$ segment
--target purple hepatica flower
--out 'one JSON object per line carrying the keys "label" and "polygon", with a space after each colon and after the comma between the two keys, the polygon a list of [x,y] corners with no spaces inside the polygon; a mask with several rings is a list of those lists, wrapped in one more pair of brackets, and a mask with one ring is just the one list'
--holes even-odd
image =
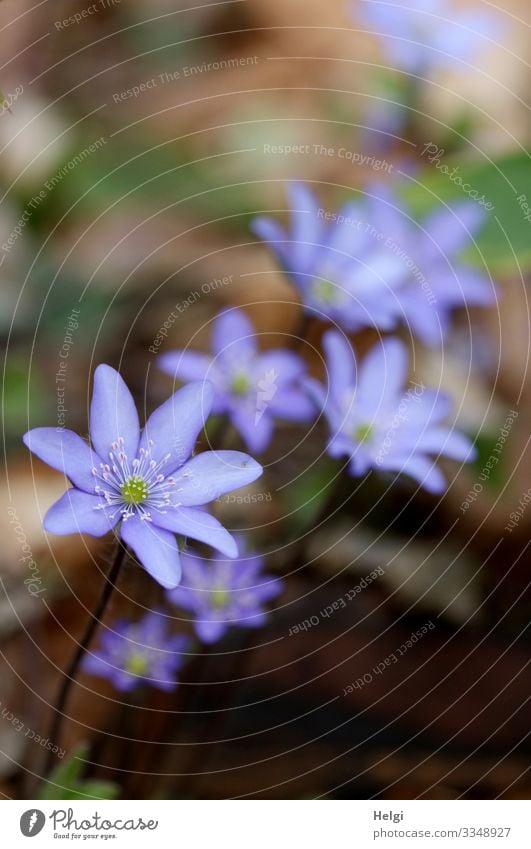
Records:
{"label": "purple hepatica flower", "polygon": [[416,224],[394,192],[381,185],[373,185],[371,189],[373,194],[369,205],[371,218],[379,216],[382,248],[403,266],[404,276],[395,293],[401,318],[426,345],[440,344],[449,328],[452,309],[478,306],[485,307],[496,303],[496,289],[490,277],[460,259],[461,252],[473,243],[474,237],[483,225],[486,212],[474,201],[458,201],[449,206],[440,206]]}
{"label": "purple hepatica flower", "polygon": [[361,8],[357,2],[353,7],[357,19],[360,12],[363,25],[380,35],[384,43],[388,60],[404,71],[418,75],[425,75],[433,68],[447,68],[472,59],[477,51],[499,35],[501,19],[497,15],[477,9],[464,10],[446,0],[361,0]]}
{"label": "purple hepatica flower", "polygon": [[364,115],[364,120],[367,126],[362,130],[366,148],[370,147],[378,152],[385,152],[391,149],[396,142],[402,140],[400,135],[406,127],[409,117],[409,111],[406,105],[391,98],[396,95],[392,92],[384,92],[370,101]]}
{"label": "purple hepatica flower", "polygon": [[311,191],[300,182],[289,188],[293,210],[291,232],[286,233],[275,220],[264,217],[254,219],[253,230],[270,243],[300,291],[307,311],[324,317],[350,332],[365,326],[372,326],[385,331],[392,329],[402,320],[426,343],[432,345],[440,342],[448,326],[452,307],[493,304],[496,296],[491,281],[475,269],[458,260],[457,256],[471,241],[484,219],[484,213],[474,201],[463,201],[429,214],[420,225],[415,224],[395,193],[382,184],[372,184],[364,198],[347,204],[334,214],[321,208]]}
{"label": "purple hepatica flower", "polygon": [[86,656],[83,665],[84,671],[95,676],[109,679],[119,691],[130,691],[143,684],[167,691],[173,690],[177,687],[176,672],[183,663],[182,654],[187,651],[191,641],[186,636],[169,634],[167,619],[158,612],[149,612],[137,623],[127,620],[119,620],[102,635],[100,648]]}
{"label": "purple hepatica flower", "polygon": [[192,613],[194,617],[194,628],[199,638],[206,643],[212,643],[220,639],[230,626],[249,627],[260,627],[264,622],[267,616],[263,605],[281,593],[283,586],[282,580],[262,575],[263,557],[256,555],[249,555],[230,561],[218,559],[207,560],[188,552],[183,555],[183,581],[181,586],[169,591],[168,596],[171,602]]}
{"label": "purple hepatica flower", "polygon": [[259,352],[256,343],[256,331],[247,316],[239,309],[234,308],[218,314],[214,324],[212,343],[214,357],[188,350],[175,350],[160,356],[158,362],[160,368],[171,376],[186,380],[208,379],[216,389],[213,412],[226,413],[243,438],[249,450],[259,452],[265,450],[272,438],[275,416],[297,422],[313,418],[314,411],[305,394],[297,384],[306,371],[304,360],[294,352],[281,348]]}
{"label": "purple hepatica flower", "polygon": [[320,207],[318,200],[308,187],[302,183],[291,183],[287,188],[292,213],[291,230],[287,233],[275,219],[260,216],[252,220],[251,228],[260,238],[269,243],[300,292],[306,311],[315,316],[330,320],[350,331],[371,325],[383,329],[391,329],[397,322],[396,306],[390,294],[393,285],[403,278],[404,272],[395,259],[382,252],[379,245],[367,235],[367,221],[363,202],[358,200],[348,203],[337,212],[331,212]]}
{"label": "purple hepatica flower", "polygon": [[90,415],[91,447],[72,431],[38,427],[25,434],[24,442],[40,459],[66,475],[73,485],[47,512],[43,525],[46,531],[56,534],[84,533],[101,537],[120,523],[120,535],[149,573],[165,588],[175,587],[180,581],[180,556],[175,534],[205,542],[228,556],[237,556],[236,541],[215,518],[200,508],[221,495],[253,481],[262,474],[262,467],[246,454],[232,451],[204,452],[189,459],[198,435],[212,406],[214,390],[208,382],[194,383],[182,388],[151,414],[141,432],[134,401],[121,376],[109,366],[101,365],[96,369]]}
{"label": "purple hepatica flower", "polygon": [[404,387],[407,377],[408,358],[405,346],[396,339],[387,339],[375,346],[366,356],[358,370],[354,353],[349,343],[339,332],[331,330],[323,338],[329,379],[328,391],[316,380],[309,378],[305,381],[307,389],[325,415],[331,432],[327,450],[331,457],[349,456],[349,472],[355,476],[363,475],[372,467],[386,471],[404,473],[412,477],[431,493],[440,494],[447,488],[445,478],[429,455],[446,456],[462,462],[474,459],[476,451],[466,436],[440,423],[450,413],[451,401],[448,395],[417,385],[405,392]]}

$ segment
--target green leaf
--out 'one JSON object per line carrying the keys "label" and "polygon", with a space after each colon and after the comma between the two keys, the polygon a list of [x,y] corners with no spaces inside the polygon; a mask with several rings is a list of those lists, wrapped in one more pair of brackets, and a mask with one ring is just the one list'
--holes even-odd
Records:
{"label": "green leaf", "polygon": [[[79,744],[73,751],[68,758],[56,767],[50,775],[50,780],[66,788],[71,787],[79,780],[83,766],[83,760],[88,756],[88,746],[85,744]],[[43,799],[52,798],[58,798],[54,795],[60,788],[54,788],[50,786],[44,788],[39,798]],[[52,795],[47,795],[50,790]]]}
{"label": "green leaf", "polygon": [[68,758],[54,769],[43,785],[39,793],[39,800],[80,800],[89,798],[106,799],[114,799],[119,795],[120,789],[117,784],[101,780],[83,780],[81,776],[85,765],[89,750],[87,744],[81,742],[72,752]]}
{"label": "green leaf", "polygon": [[285,492],[285,498],[289,515],[288,520],[291,534],[295,537],[311,528],[314,522],[320,514],[335,485],[338,473],[337,464],[327,458],[323,458],[315,465],[307,470],[291,484]]}
{"label": "green leaf", "polygon": [[83,793],[79,792],[79,798],[86,798],[87,795],[104,800],[105,799],[111,800],[117,798],[120,792],[120,787],[115,783],[109,781],[99,780],[87,780],[81,785],[82,787]]}
{"label": "green leaf", "polygon": [[[462,155],[458,158],[441,154],[439,162],[429,163],[424,156],[425,167],[407,182],[402,193],[414,214],[420,218],[440,204],[470,199],[468,194],[456,183],[457,177],[494,206],[493,211],[485,211],[485,223],[476,240],[478,246],[472,246],[464,252],[463,259],[479,267],[486,268],[493,274],[516,274],[531,267],[531,221],[526,220],[524,210],[517,198],[525,194],[531,207],[531,156],[526,152],[520,152],[492,161],[464,161]],[[443,173],[443,165],[449,173]]]}
{"label": "green leaf", "polygon": [[508,475],[507,471],[503,469],[503,463],[496,463],[491,470],[486,465],[492,455],[497,436],[492,433],[482,433],[475,435],[474,442],[477,453],[477,457],[473,462],[472,467],[479,477],[481,473],[486,472],[486,476],[484,480],[485,487],[500,493]]}

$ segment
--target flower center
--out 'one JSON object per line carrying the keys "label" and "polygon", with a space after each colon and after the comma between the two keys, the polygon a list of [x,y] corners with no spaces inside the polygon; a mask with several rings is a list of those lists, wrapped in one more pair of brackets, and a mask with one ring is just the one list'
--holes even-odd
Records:
{"label": "flower center", "polygon": [[330,280],[316,280],[314,283],[314,290],[315,296],[325,303],[332,304],[338,300],[338,291],[336,286]]}
{"label": "flower center", "polygon": [[170,452],[156,461],[152,456],[153,442],[149,441],[149,446],[140,448],[138,456],[130,462],[124,450],[124,439],[120,437],[112,444],[108,463],[101,462],[99,468],[93,468],[92,473],[96,480],[95,492],[102,498],[95,509],[106,510],[111,520],[120,514],[124,521],[135,515],[145,521],[152,521],[151,510],[165,512],[171,504],[171,495],[175,485],[175,480],[172,476],[166,477],[162,471],[164,466],[171,458]]}
{"label": "flower center", "polygon": [[128,658],[125,666],[126,670],[132,674],[141,676],[147,672],[149,667],[149,661],[145,656],[137,652],[133,652]]}
{"label": "flower center", "polygon": [[139,505],[147,499],[149,494],[149,488],[145,480],[140,475],[133,475],[124,482],[121,487],[121,494],[125,503],[132,505]]}
{"label": "flower center", "polygon": [[211,602],[214,607],[219,608],[225,607],[230,598],[230,594],[228,590],[224,588],[216,588],[211,593]]}
{"label": "flower center", "polygon": [[238,374],[234,375],[231,386],[232,390],[235,394],[242,395],[246,394],[250,387],[250,383],[247,375],[243,373]]}
{"label": "flower center", "polygon": [[372,435],[374,430],[372,425],[368,423],[357,425],[354,431],[354,437],[358,442],[362,443],[369,439]]}

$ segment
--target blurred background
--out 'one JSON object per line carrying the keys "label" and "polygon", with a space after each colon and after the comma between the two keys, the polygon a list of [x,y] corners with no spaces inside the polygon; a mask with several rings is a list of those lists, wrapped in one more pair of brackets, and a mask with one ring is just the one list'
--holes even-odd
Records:
{"label": "blurred background", "polygon": [[[232,0],[208,4],[179,0],[106,0],[44,3],[4,0],[0,4],[2,42],[0,140],[0,329],[3,345],[3,448],[0,568],[0,793],[7,798],[33,797],[44,754],[34,735],[45,735],[60,677],[102,585],[112,541],[44,535],[41,516],[64,489],[64,480],[24,451],[20,435],[30,427],[58,424],[86,434],[91,374],[100,361],[118,367],[137,398],[151,411],[171,392],[172,382],[154,367],[156,352],[187,346],[208,350],[212,318],[223,305],[244,305],[268,346],[277,345],[299,326],[298,294],[267,249],[249,232],[249,218],[262,211],[286,221],[285,180],[308,179],[326,208],[333,208],[375,179],[393,183],[419,216],[440,200],[462,199],[461,190],[421,153],[428,143],[496,206],[469,257],[497,281],[498,306],[456,315],[445,351],[418,348],[415,378],[449,389],[455,398],[459,425],[478,441],[479,460],[456,473],[455,464],[446,465],[451,486],[439,502],[404,480],[344,480],[332,516],[308,534],[302,551],[290,543],[320,515],[320,494],[330,472],[322,453],[324,429],[285,426],[267,451],[265,476],[244,494],[268,497],[216,503],[216,513],[229,528],[246,532],[253,548],[267,554],[267,570],[286,579],[266,626],[250,635],[236,628],[208,652],[192,655],[175,695],[146,690],[126,699],[102,681],[83,676],[73,690],[63,744],[69,753],[83,740],[82,775],[115,783],[123,798],[496,798],[529,798],[529,537],[531,510],[524,510],[510,533],[506,527],[529,487],[529,306],[531,170],[529,159],[529,7],[521,0],[505,0],[498,39],[487,41],[471,62],[437,70],[419,85],[405,123],[395,110],[404,77],[388,65],[381,41],[358,24],[356,1]],[[135,615],[161,602],[162,592],[142,569],[129,564],[108,615]],[[343,608],[290,636],[290,630],[340,599],[376,568],[383,573]],[[383,674],[371,671],[430,621],[435,626]],[[303,353],[315,375],[323,372],[318,349],[323,327],[312,325]],[[483,472],[502,431],[508,431],[497,468]],[[179,314],[162,340],[157,334],[176,307]],[[361,351],[374,340],[370,331],[355,337]],[[371,685],[345,689],[368,673]],[[27,591],[31,579],[42,593]]]}

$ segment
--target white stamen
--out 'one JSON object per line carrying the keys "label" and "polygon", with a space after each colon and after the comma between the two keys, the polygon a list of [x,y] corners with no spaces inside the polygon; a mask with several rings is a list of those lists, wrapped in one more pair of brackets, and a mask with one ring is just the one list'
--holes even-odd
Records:
{"label": "white stamen", "polygon": [[[152,522],[151,510],[156,510],[162,513],[167,512],[163,508],[171,506],[171,491],[175,486],[175,478],[171,477],[166,479],[161,470],[171,457],[169,452],[158,462],[152,458],[153,441],[149,440],[149,449],[141,448],[138,457],[134,458],[130,466],[126,453],[123,450],[124,440],[120,436],[111,446],[113,451],[108,454],[111,464],[105,463],[100,464],[100,470],[93,468],[92,473],[94,477],[105,485],[96,484],[94,492],[105,500],[95,508],[107,510],[112,507],[112,512],[107,513],[112,520],[120,513],[124,522],[135,515],[143,521]],[[146,497],[138,503],[127,501],[121,491],[133,477],[140,478],[147,491]]]}

